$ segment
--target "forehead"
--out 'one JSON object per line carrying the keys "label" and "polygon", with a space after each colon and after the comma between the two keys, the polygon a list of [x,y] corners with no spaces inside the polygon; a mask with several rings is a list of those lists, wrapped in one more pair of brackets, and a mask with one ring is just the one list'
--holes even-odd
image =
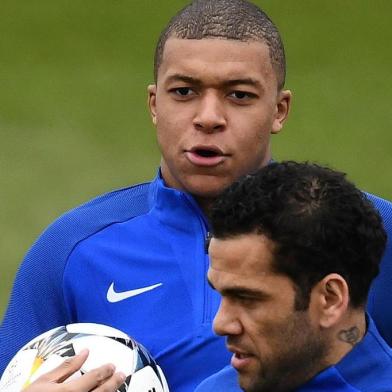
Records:
{"label": "forehead", "polygon": [[274,243],[266,237],[262,235],[252,233],[222,240],[212,238],[209,249],[210,259],[210,267],[208,271],[208,278],[213,287],[223,295],[230,293],[241,292],[257,293],[264,296],[277,301],[285,301],[289,303],[293,301],[295,291],[293,283],[287,276],[276,274],[271,267],[273,261]]}
{"label": "forehead", "polygon": [[294,294],[294,285],[289,277],[274,272],[271,267],[273,261],[275,244],[265,236],[258,234],[252,233],[222,240],[212,238],[209,247],[210,263],[210,267],[208,271],[208,279],[215,289],[222,293],[234,290],[249,291],[263,293],[273,298],[285,298],[290,302]]}
{"label": "forehead", "polygon": [[220,239],[212,238],[209,246],[210,264],[212,270],[219,271],[234,275],[247,277],[248,276],[266,276],[274,275],[271,266],[273,259],[274,243],[264,235],[254,233],[250,233],[225,239]]}
{"label": "forehead", "polygon": [[197,40],[193,39],[180,39],[172,37],[166,41],[161,64],[158,72],[159,78],[164,78],[177,73],[199,78],[213,78],[217,80],[224,78],[240,78],[248,77],[256,79],[266,79],[276,80],[276,76],[271,63],[268,46],[264,43],[260,41],[239,41],[213,38],[209,38]]}

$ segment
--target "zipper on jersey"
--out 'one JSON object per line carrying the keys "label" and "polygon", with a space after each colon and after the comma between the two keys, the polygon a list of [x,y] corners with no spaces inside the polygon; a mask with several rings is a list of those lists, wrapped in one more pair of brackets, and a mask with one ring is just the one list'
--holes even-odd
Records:
{"label": "zipper on jersey", "polygon": [[207,255],[208,255],[208,250],[211,238],[211,233],[208,231],[207,231],[204,243],[204,250]]}
{"label": "zipper on jersey", "polygon": [[203,259],[203,299],[204,303],[202,315],[202,324],[211,323],[214,316],[212,313],[212,307],[211,290],[208,283],[207,278],[207,273],[209,266],[209,259],[207,251],[207,243],[209,244],[210,235],[208,222],[206,218],[198,205],[194,199],[188,194],[184,193],[185,198],[195,212],[199,220],[201,228],[203,245],[203,249],[196,250],[196,254],[200,254],[199,252],[203,252],[201,259]]}
{"label": "zipper on jersey", "polygon": [[210,232],[205,229],[204,236],[204,305],[203,324],[212,322],[212,311],[211,306],[212,308],[211,290],[208,283],[207,278],[207,274],[209,266],[208,246],[210,239]]}

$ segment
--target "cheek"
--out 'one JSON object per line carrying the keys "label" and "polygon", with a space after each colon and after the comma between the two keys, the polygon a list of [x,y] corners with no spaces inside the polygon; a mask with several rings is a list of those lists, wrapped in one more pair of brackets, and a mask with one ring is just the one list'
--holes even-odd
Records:
{"label": "cheek", "polygon": [[174,137],[170,131],[172,127],[168,126],[167,126],[166,122],[162,123],[162,121],[157,121],[157,127],[156,125],[157,135],[157,143],[162,155],[163,156],[167,159],[173,154],[172,150],[174,146],[173,146],[175,138]]}
{"label": "cheek", "polygon": [[260,312],[248,320],[248,336],[251,338],[259,353],[263,357],[273,355],[276,350],[282,346],[282,338],[287,334],[287,317],[277,314],[276,309],[266,309],[266,311]]}
{"label": "cheek", "polygon": [[240,146],[245,147],[250,150],[261,150],[266,147],[269,143],[270,138],[271,134],[272,124],[268,123],[268,124],[263,123],[262,119],[255,117],[251,117],[252,121],[247,120],[243,122],[236,122],[233,126],[233,133],[236,139],[236,143]]}
{"label": "cheek", "polygon": [[256,344],[260,344],[270,336],[274,334],[276,323],[271,319],[271,315],[261,310],[256,310],[252,311],[248,310],[242,317],[242,321],[246,334],[252,338]]}
{"label": "cheek", "polygon": [[258,169],[267,163],[270,158],[269,143],[269,139],[261,138],[257,135],[253,135],[241,139],[234,142],[235,150],[236,152],[234,156],[236,158],[237,162],[236,168],[238,172],[237,175],[243,175]]}
{"label": "cheek", "polygon": [[189,117],[184,110],[172,110],[169,105],[166,111],[166,107],[160,107],[157,111],[157,121],[156,125],[158,137],[163,138],[172,138],[174,142],[179,140],[189,126]]}
{"label": "cheek", "polygon": [[175,119],[173,122],[172,116],[168,115],[167,112],[157,112],[157,119],[156,124],[157,138],[159,145],[163,145],[168,147],[174,143],[178,138],[179,132],[176,127]]}

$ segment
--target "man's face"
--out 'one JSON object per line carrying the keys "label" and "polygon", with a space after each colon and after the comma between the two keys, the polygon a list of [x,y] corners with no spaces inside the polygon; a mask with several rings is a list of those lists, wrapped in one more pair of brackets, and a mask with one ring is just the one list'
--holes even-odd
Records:
{"label": "man's face", "polygon": [[153,121],[157,129],[158,142],[162,155],[161,169],[166,185],[190,192],[200,198],[213,198],[236,179],[265,165],[270,160],[270,134],[279,132],[288,112],[290,97],[290,91],[278,91],[276,76],[271,64],[268,47],[263,42],[244,42],[222,39],[208,39],[194,40],[169,38],[165,45],[162,62],[159,68],[157,85],[149,85],[149,105]]}
{"label": "man's face", "polygon": [[222,296],[220,307],[214,321],[214,329],[217,334],[227,336],[227,348],[233,352],[232,365],[238,372],[240,386],[247,392],[257,392],[272,391],[276,392],[289,391],[307,381],[326,366],[324,360],[327,354],[326,344],[321,337],[317,324],[316,315],[310,311],[296,311],[294,307],[295,295],[294,285],[288,277],[274,273],[271,269],[274,245],[267,237],[257,234],[247,234],[222,240],[212,238],[209,249],[211,263],[208,273],[209,282]]}

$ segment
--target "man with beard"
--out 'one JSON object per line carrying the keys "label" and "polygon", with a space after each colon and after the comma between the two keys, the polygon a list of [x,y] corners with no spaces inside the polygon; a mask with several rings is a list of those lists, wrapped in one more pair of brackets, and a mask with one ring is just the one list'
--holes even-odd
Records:
{"label": "man with beard", "polygon": [[373,321],[365,311],[365,307],[370,284],[379,272],[379,264],[385,248],[386,234],[380,217],[364,194],[346,180],[344,174],[313,164],[284,162],[270,165],[234,184],[218,199],[211,212],[212,237],[209,248],[211,262],[208,274],[210,285],[222,296],[220,307],[214,321],[215,332],[219,335],[227,336],[227,349],[233,353],[230,366],[205,381],[197,388],[196,392],[219,391],[273,392],[304,391],[352,392],[392,391],[392,351],[379,334]]}

